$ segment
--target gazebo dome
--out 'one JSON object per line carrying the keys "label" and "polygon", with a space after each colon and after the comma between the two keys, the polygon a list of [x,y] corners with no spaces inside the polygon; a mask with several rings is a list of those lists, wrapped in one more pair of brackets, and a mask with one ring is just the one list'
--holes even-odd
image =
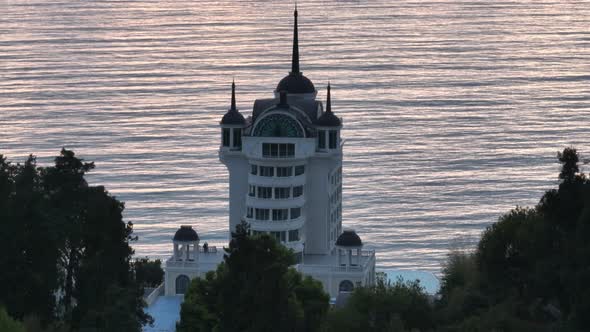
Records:
{"label": "gazebo dome", "polygon": [[360,247],[363,245],[361,240],[354,230],[344,230],[342,234],[337,238],[336,244],[337,246],[346,247]]}
{"label": "gazebo dome", "polygon": [[178,242],[194,242],[199,241],[199,237],[197,233],[192,227],[193,226],[188,226],[182,225],[176,232],[174,236],[173,241]]}
{"label": "gazebo dome", "polygon": [[290,94],[301,94],[314,93],[316,90],[314,85],[310,79],[309,79],[300,72],[295,73],[291,72],[281,80],[277,86],[276,91],[285,91]]}

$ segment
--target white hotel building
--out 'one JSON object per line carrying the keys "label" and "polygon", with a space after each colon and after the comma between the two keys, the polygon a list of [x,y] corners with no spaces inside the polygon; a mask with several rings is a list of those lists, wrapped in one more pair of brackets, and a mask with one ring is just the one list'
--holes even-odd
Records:
{"label": "white hotel building", "polygon": [[[357,286],[374,284],[375,274],[375,251],[362,250],[363,244],[359,236],[352,230],[342,230],[342,141],[340,136],[342,121],[332,112],[330,86],[328,84],[326,106],[316,99],[317,93],[313,83],[300,72],[299,63],[297,13],[295,9],[292,63],[291,72],[280,81],[274,92],[274,98],[255,100],[251,114],[246,118],[236,109],[235,86],[232,82],[231,106],[220,122],[221,132],[219,159],[227,167],[229,174],[229,230],[233,232],[242,219],[248,223],[253,234],[268,233],[297,254],[298,260],[296,267],[299,271],[321,281],[331,297],[336,297],[340,291],[348,292]],[[215,268],[222,258],[222,250],[200,246],[198,234],[191,227],[183,226],[176,234],[174,240],[174,254],[166,263],[166,295],[181,294],[185,292],[189,279],[199,276]]]}

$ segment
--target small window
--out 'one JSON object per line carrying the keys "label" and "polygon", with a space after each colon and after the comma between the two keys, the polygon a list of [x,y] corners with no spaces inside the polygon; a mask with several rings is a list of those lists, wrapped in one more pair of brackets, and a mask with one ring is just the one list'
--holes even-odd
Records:
{"label": "small window", "polygon": [[337,147],[337,131],[335,130],[330,130],[329,133],[329,148],[332,149],[336,149]]}
{"label": "small window", "polygon": [[253,165],[252,163],[251,168],[251,174],[253,175],[257,175],[257,169],[258,169],[257,165]]}
{"label": "small window", "polygon": [[263,143],[262,150],[263,148],[263,156],[265,157],[269,157],[271,156],[270,149],[270,145],[272,144],[267,143]]}
{"label": "small window", "polygon": [[318,148],[321,149],[325,149],[326,147],[325,135],[325,131],[323,130],[318,130]]}
{"label": "small window", "polygon": [[288,177],[292,175],[292,167],[277,167],[277,177]]}
{"label": "small window", "polygon": [[272,188],[270,187],[257,187],[258,194],[258,198],[268,199],[272,198]]}
{"label": "small window", "polygon": [[295,144],[289,144],[267,143],[263,143],[262,146],[263,157],[268,157],[275,158],[279,157],[282,158],[289,157],[293,157],[295,153]]}
{"label": "small window", "polygon": [[179,275],[176,279],[175,283],[176,289],[176,294],[184,294],[186,293],[188,289],[190,284],[190,280],[188,276],[184,275]]}
{"label": "small window", "polygon": [[301,208],[292,208],[290,209],[291,213],[291,219],[295,219],[300,217],[301,215]]}
{"label": "small window", "polygon": [[339,292],[351,292],[354,290],[354,286],[352,282],[348,280],[344,280],[340,283],[339,288]]}
{"label": "small window", "polygon": [[290,242],[299,241],[299,230],[290,230],[289,233],[289,240]]}
{"label": "small window", "polygon": [[287,220],[288,218],[288,209],[274,209],[272,210],[273,216],[272,220],[277,221]]}
{"label": "small window", "polygon": [[255,211],[255,219],[258,220],[269,220],[270,215],[269,210],[270,209],[262,209],[256,208]]}
{"label": "small window", "polygon": [[279,241],[281,240],[281,233],[283,232],[270,232],[271,236],[274,236],[278,242]]}
{"label": "small window", "polygon": [[230,128],[223,128],[222,131],[222,145],[226,147],[229,147],[230,145]]}
{"label": "small window", "polygon": [[303,195],[303,186],[295,186],[297,187],[293,187],[293,197],[298,197]]}
{"label": "small window", "polygon": [[290,198],[290,188],[288,187],[278,187],[273,189],[275,189],[275,194],[274,198],[277,199],[285,199]]}
{"label": "small window", "polygon": [[241,135],[241,129],[239,128],[234,128],[233,131],[233,146],[241,148],[242,144]]}
{"label": "small window", "polygon": [[274,167],[264,166],[260,166],[260,176],[263,176],[270,177],[274,176]]}
{"label": "small window", "polygon": [[249,196],[254,197],[255,197],[256,187],[257,186],[250,185],[249,188]]}
{"label": "small window", "polygon": [[253,208],[251,207],[247,207],[247,213],[246,217],[248,218],[252,218],[253,216]]}
{"label": "small window", "polygon": [[305,165],[297,165],[299,166],[295,166],[295,176],[301,175],[305,173]]}

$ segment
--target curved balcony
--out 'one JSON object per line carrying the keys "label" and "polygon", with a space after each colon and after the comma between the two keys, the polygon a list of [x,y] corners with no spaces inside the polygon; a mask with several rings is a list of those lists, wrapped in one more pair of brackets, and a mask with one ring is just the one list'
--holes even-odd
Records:
{"label": "curved balcony", "polygon": [[262,176],[250,174],[248,176],[248,183],[252,185],[272,187],[278,187],[295,186],[304,185],[306,181],[305,174],[295,176],[281,177],[272,176],[274,177],[266,176]]}
{"label": "curved balcony", "polygon": [[293,198],[279,199],[266,199],[249,196],[246,197],[246,204],[248,207],[259,208],[277,209],[292,208],[303,207],[305,204],[305,195]]}
{"label": "curved balcony", "polygon": [[244,218],[250,226],[251,230],[256,231],[272,232],[273,231],[287,231],[292,230],[301,229],[305,223],[305,217],[299,217],[299,218],[288,220],[275,221],[271,220],[258,220],[251,218]]}

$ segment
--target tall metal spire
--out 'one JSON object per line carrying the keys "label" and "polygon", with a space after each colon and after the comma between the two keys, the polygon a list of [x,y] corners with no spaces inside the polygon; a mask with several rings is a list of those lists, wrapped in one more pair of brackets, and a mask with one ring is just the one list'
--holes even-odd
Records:
{"label": "tall metal spire", "polygon": [[332,112],[331,107],[331,89],[330,82],[328,82],[327,91],[326,111],[326,113],[330,113]]}
{"label": "tall metal spire", "polygon": [[292,64],[292,68],[291,73],[294,74],[300,74],[299,59],[298,36],[298,17],[297,4],[295,4],[294,17],[294,24],[293,41]]}
{"label": "tall metal spire", "polygon": [[237,111],[235,95],[235,81],[236,80],[232,79],[232,87],[231,100],[231,104],[230,111]]}

